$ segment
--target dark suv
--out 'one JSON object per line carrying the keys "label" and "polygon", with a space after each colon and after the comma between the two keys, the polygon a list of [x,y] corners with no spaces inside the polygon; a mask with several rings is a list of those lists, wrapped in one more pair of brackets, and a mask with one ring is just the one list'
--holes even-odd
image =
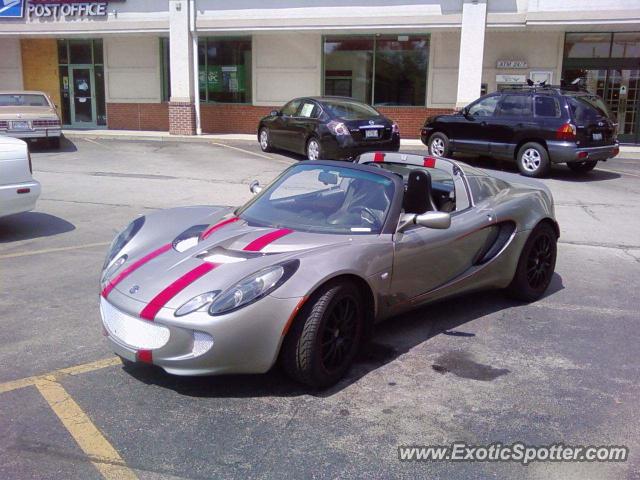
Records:
{"label": "dark suv", "polygon": [[545,175],[550,169],[551,163],[565,163],[575,172],[586,172],[592,170],[598,162],[614,157],[620,152],[616,136],[616,128],[603,101],[599,97],[582,90],[548,86],[507,90],[486,95],[456,113],[428,118],[421,132],[422,142],[428,147],[430,154],[437,156],[450,156],[454,151],[490,156],[503,159],[515,160],[521,173],[526,176],[537,177]]}

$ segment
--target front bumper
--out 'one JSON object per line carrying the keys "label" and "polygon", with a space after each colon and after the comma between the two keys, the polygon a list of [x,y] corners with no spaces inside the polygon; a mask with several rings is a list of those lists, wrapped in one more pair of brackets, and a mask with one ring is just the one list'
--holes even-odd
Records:
{"label": "front bumper", "polygon": [[356,141],[352,136],[342,136],[338,137],[332,136],[327,136],[321,140],[321,147],[326,159],[346,159],[356,157],[361,154],[374,151],[395,152],[400,149],[400,134],[392,134],[391,138],[386,140]]}
{"label": "front bumper", "polygon": [[0,217],[26,212],[33,210],[40,195],[41,191],[41,186],[39,182],[34,180],[23,183],[0,186]]}
{"label": "front bumper", "polygon": [[[104,331],[115,354],[131,361],[143,361],[159,366],[169,373],[179,375],[203,375],[253,373],[265,373],[272,367],[278,356],[286,323],[300,302],[301,298],[280,299],[268,296],[246,307],[226,315],[214,317],[205,312],[197,312],[181,317],[175,317],[173,310],[165,308],[160,311],[153,322],[140,319],[137,314],[145,305],[141,302],[134,302],[114,289],[107,300],[100,296],[100,309]],[[121,307],[119,303],[127,304],[127,311]]]}
{"label": "front bumper", "polygon": [[26,139],[60,138],[62,134],[61,128],[35,128],[37,129],[21,130],[0,130],[0,134],[15,138]]}
{"label": "front bumper", "polygon": [[548,141],[547,146],[551,163],[564,163],[590,161],[603,161],[616,156],[619,154],[619,143],[609,145],[594,147],[586,147],[582,148],[578,146],[574,142],[556,141]]}

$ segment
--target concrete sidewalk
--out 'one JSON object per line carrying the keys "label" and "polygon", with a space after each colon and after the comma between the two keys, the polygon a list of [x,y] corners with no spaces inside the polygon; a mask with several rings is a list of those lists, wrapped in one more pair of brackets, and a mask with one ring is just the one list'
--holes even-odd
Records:
{"label": "concrete sidewalk", "polygon": [[[205,142],[228,141],[253,141],[257,142],[257,135],[249,134],[205,134],[197,136],[179,135],[171,135],[167,132],[151,131],[117,130],[105,130],[101,129],[89,130],[65,130],[63,132],[64,136],[70,139],[78,138],[101,139],[134,140],[160,141],[173,142]],[[413,147],[423,145],[419,139],[402,139],[400,143],[404,146],[409,146]]]}
{"label": "concrete sidewalk", "polygon": [[[112,130],[97,129],[93,130],[63,130],[63,134],[70,139],[78,138],[101,139],[134,140],[159,141],[172,142],[205,142],[234,141],[257,141],[256,135],[248,134],[205,134],[197,136],[177,135],[172,135],[167,132],[149,131],[121,130]],[[622,145],[620,149],[622,154],[640,154],[640,145]],[[419,139],[401,139],[401,145],[405,147],[419,147],[423,146]]]}

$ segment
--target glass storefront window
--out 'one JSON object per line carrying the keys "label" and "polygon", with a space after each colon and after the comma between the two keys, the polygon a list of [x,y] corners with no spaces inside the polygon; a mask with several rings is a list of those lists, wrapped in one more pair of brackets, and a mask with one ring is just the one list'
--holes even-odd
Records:
{"label": "glass storefront window", "polygon": [[69,40],[68,44],[70,61],[71,64],[93,64],[92,49],[92,42],[89,40]]}
{"label": "glass storefront window", "polygon": [[324,43],[325,95],[350,97],[365,103],[370,103],[372,96],[373,63],[374,41],[373,37],[327,37]]}
{"label": "glass storefront window", "polygon": [[640,58],[640,33],[614,33],[611,53],[611,57],[618,58]]}
{"label": "glass storefront window", "polygon": [[565,58],[608,58],[610,55],[611,41],[611,33],[567,33],[565,39]]}
{"label": "glass storefront window", "polygon": [[426,98],[427,66],[428,60],[428,37],[406,36],[380,37],[376,43],[375,65],[374,104],[379,105],[424,106]]}
{"label": "glass storefront window", "polygon": [[426,92],[429,40],[428,36],[392,35],[383,36],[329,36],[324,39],[324,94],[349,97],[368,104],[381,105],[422,106],[426,105]]}
{"label": "glass storefront window", "polygon": [[250,38],[225,39],[211,38],[200,39],[198,48],[200,97],[202,101],[209,102],[234,103],[251,103],[251,77],[252,51]]}

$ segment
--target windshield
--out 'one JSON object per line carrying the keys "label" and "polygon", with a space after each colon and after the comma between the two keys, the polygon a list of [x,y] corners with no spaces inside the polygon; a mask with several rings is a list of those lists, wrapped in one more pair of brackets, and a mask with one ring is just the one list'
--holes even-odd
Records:
{"label": "windshield", "polygon": [[382,230],[394,193],[394,183],[384,176],[373,173],[346,168],[318,165],[305,165],[294,167],[288,170],[267,189],[238,212],[238,216],[251,224],[318,233],[341,234],[379,234]]}
{"label": "windshield", "polygon": [[583,122],[597,119],[603,117],[611,117],[606,105],[599,97],[592,95],[567,95],[569,106],[576,121]]}
{"label": "windshield", "polygon": [[0,107],[18,106],[39,107],[48,107],[50,106],[45,96],[38,94],[0,94]]}
{"label": "windshield", "polygon": [[378,117],[381,115],[372,107],[355,101],[347,100],[324,100],[323,103],[324,108],[336,117],[346,120],[356,120],[367,119],[373,117]]}

